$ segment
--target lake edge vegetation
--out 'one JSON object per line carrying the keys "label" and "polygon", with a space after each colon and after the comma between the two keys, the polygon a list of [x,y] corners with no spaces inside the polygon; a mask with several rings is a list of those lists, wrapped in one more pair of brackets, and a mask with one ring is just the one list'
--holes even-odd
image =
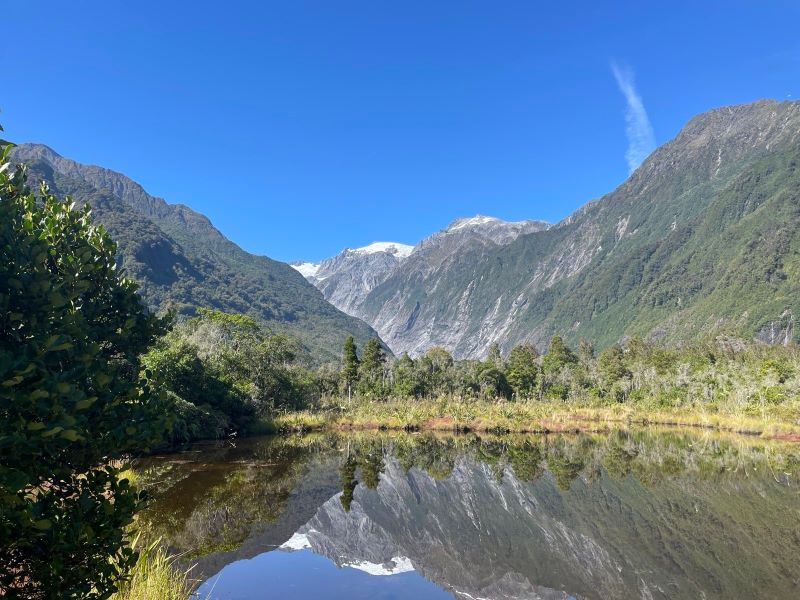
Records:
{"label": "lake edge vegetation", "polygon": [[[597,353],[587,341],[574,351],[559,336],[553,337],[544,355],[528,344],[514,347],[504,356],[495,344],[484,360],[456,360],[443,348],[435,347],[418,357],[390,358],[378,339],[369,340],[359,352],[352,337],[344,341],[341,363],[313,366],[299,343],[283,335],[273,334],[249,317],[202,309],[197,316],[179,323],[142,359],[179,407],[193,406],[188,418],[176,418],[171,443],[187,442],[202,437],[331,429],[379,428],[421,430],[536,432],[607,428],[614,423],[657,423],[709,427],[744,433],[800,439],[800,352],[796,346],[774,346],[724,337],[672,347],[633,338]],[[217,428],[201,429],[191,415],[204,414]],[[223,394],[209,394],[209,390],[228,390]]]}

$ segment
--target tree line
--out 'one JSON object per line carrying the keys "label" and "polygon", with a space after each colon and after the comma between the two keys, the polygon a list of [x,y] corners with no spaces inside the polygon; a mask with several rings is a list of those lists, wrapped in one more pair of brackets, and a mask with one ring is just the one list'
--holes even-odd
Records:
{"label": "tree line", "polygon": [[197,316],[174,325],[141,360],[148,375],[166,395],[171,407],[169,444],[255,431],[256,425],[276,414],[300,410],[327,410],[337,405],[344,410],[352,402],[422,401],[443,398],[505,402],[561,402],[570,405],[630,403],[658,409],[701,405],[712,410],[721,403],[736,403],[739,409],[756,413],[760,407],[779,405],[800,397],[800,355],[796,346],[776,347],[723,338],[671,347],[634,338],[596,352],[590,342],[583,341],[573,350],[560,335],[552,337],[544,354],[528,343],[516,346],[504,354],[494,343],[483,360],[456,360],[445,348],[433,347],[420,356],[392,358],[377,338],[370,339],[360,350],[351,336],[344,341],[340,363],[315,366],[298,341],[269,329],[247,316],[200,309]]}
{"label": "tree line", "polygon": [[436,346],[414,359],[405,354],[396,360],[389,360],[376,339],[368,342],[360,356],[351,337],[344,344],[340,378],[342,388],[372,400],[412,398],[418,400],[442,397],[453,397],[503,401],[562,401],[566,403],[654,403],[665,407],[701,402],[710,406],[732,396],[742,404],[774,405],[800,397],[800,354],[796,345],[772,346],[723,337],[671,347],[634,338],[596,352],[590,341],[582,340],[576,349],[570,348],[561,336],[553,336],[543,354],[530,344],[517,345],[504,354],[496,343],[491,346],[485,360],[455,360],[446,349]]}

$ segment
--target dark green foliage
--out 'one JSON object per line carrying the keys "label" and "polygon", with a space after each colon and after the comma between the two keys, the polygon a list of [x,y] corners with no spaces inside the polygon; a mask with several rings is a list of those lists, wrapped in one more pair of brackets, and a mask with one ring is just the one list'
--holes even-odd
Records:
{"label": "dark green foliage", "polygon": [[554,336],[551,340],[547,352],[543,358],[542,365],[543,371],[547,374],[551,374],[560,370],[566,366],[576,364],[578,361],[577,357],[572,350],[567,347],[562,337],[558,336]]}
{"label": "dark green foliage", "polygon": [[[679,347],[633,339],[627,341],[624,346],[613,346],[602,351],[595,360],[585,346],[578,357],[560,337],[555,337],[548,354],[538,357],[535,348],[526,344],[512,348],[502,369],[489,361],[455,361],[442,348],[433,348],[415,361],[405,355],[387,367],[383,398],[388,400],[411,399],[505,400],[513,398],[520,401],[558,400],[570,403],[593,406],[622,402],[659,411],[668,408],[690,407],[716,413],[724,403],[729,409],[735,404],[737,413],[760,415],[764,405],[781,406],[785,418],[794,421],[800,396],[800,355],[796,346],[768,346],[724,338],[712,343],[685,344]],[[364,396],[374,402],[378,396],[361,391]]]}
{"label": "dark green foliage", "polygon": [[453,368],[454,364],[453,357],[442,347],[432,347],[414,362],[414,368],[415,394],[424,397],[428,397],[454,393],[455,388]]}
{"label": "dark green foliage", "polygon": [[539,355],[535,348],[531,345],[521,345],[513,348],[508,356],[507,363],[506,376],[516,398],[530,398],[535,394],[539,369],[538,361]]}
{"label": "dark green foliage", "polygon": [[585,452],[587,448],[579,443],[574,445],[565,444],[562,439],[548,449],[547,458],[547,463],[548,469],[552,472],[558,487],[562,490],[569,490],[573,482],[578,476],[584,468],[586,464],[586,457]]}
{"label": "dark green foliage", "polygon": [[405,352],[393,365],[391,372],[394,393],[401,397],[407,397],[419,395],[414,361]]}
{"label": "dark green foliage", "polygon": [[217,361],[211,361],[201,357],[198,347],[188,340],[183,327],[179,327],[159,341],[156,347],[143,357],[143,365],[150,370],[162,388],[170,392],[169,397],[176,416],[167,441],[171,443],[181,443],[198,439],[217,438],[241,429],[248,424],[254,413],[254,409],[245,393],[228,378]]}
{"label": "dark green foliage", "polygon": [[594,345],[591,341],[581,338],[579,345],[578,357],[579,361],[583,364],[589,364],[593,360],[595,356],[595,352]]}
{"label": "dark green foliage", "polygon": [[600,382],[600,390],[605,394],[616,390],[616,399],[623,399],[622,393],[617,386],[630,378],[632,374],[626,364],[623,350],[618,346],[611,346],[599,354],[597,361],[597,370]]}
{"label": "dark green foliage", "polygon": [[537,356],[534,346],[514,346],[500,368],[495,361],[455,361],[443,348],[433,347],[415,361],[406,355],[388,365],[377,340],[367,346],[360,361],[352,339],[343,348],[343,363],[310,370],[290,339],[263,331],[257,322],[246,316],[204,311],[200,317],[179,324],[143,361],[170,392],[174,412],[173,441],[225,435],[237,431],[247,431],[253,416],[267,417],[300,408],[313,410],[342,409],[338,395],[347,395],[348,378],[353,392],[371,403],[401,399],[461,399],[537,401],[544,399],[594,405],[622,402],[649,406],[656,410],[693,405],[714,412],[720,404],[735,396],[739,412],[758,414],[764,406],[786,405],[786,418],[791,419],[791,403],[800,396],[800,357],[795,346],[774,347],[724,339],[714,343],[702,343],[673,347],[635,339],[602,351],[596,359],[585,344],[577,356],[558,335],[545,356]]}
{"label": "dark green foliage", "polygon": [[501,352],[499,344],[495,342],[490,345],[489,350],[487,356],[486,362],[491,364],[495,367],[499,369],[503,369],[504,363]]}
{"label": "dark green foliage", "polygon": [[376,338],[371,338],[364,346],[359,367],[359,391],[363,394],[376,397],[382,397],[384,393],[386,374],[385,370],[386,366],[386,356],[381,346],[380,340]]}
{"label": "dark green foliage", "polygon": [[358,380],[359,374],[359,366],[360,362],[357,355],[357,349],[353,336],[348,336],[343,343],[341,377],[343,386],[349,398],[351,396],[353,387]]}
{"label": "dark green foliage", "polygon": [[627,434],[620,432],[616,432],[609,437],[607,448],[604,457],[603,464],[609,473],[614,477],[618,479],[624,478],[630,474],[632,470],[632,465],[638,454],[638,449]]}
{"label": "dark green foliage", "polygon": [[382,451],[379,445],[376,444],[367,452],[360,453],[360,459],[359,463],[361,475],[361,482],[369,489],[377,489],[380,479],[380,475],[383,471],[384,467],[384,461]]}
{"label": "dark green foliage", "polygon": [[479,369],[476,376],[476,382],[480,395],[487,398],[500,398],[509,399],[512,394],[512,390],[507,380],[504,372],[493,363],[487,361]]}
{"label": "dark green foliage", "polygon": [[355,489],[358,484],[355,474],[357,466],[357,460],[353,457],[348,457],[340,468],[340,484],[342,489],[342,493],[340,497],[340,501],[345,510],[349,512]]}
{"label": "dark green foliage", "polygon": [[121,279],[116,267],[116,245],[101,227],[94,225],[87,208],[76,210],[43,187],[37,200],[25,187],[24,171],[8,169],[5,147],[0,165],[0,587],[5,598],[108,597],[119,574],[136,560],[123,534],[138,504],[138,496],[107,462],[131,452],[145,451],[161,438],[166,427],[164,406],[140,374],[139,356],[162,330],[162,323],[147,313],[132,282]]}
{"label": "dark green foliage", "polygon": [[[662,175],[673,179],[648,182],[648,196],[630,195],[625,186],[586,212],[585,218],[610,229],[617,223],[627,222],[627,230],[637,233],[620,239],[602,240],[599,245],[614,252],[601,252],[592,264],[575,277],[564,280],[530,299],[531,306],[543,306],[540,296],[555,297],[544,312],[529,317],[543,329],[566,332],[574,324],[579,324],[570,337],[585,336],[604,348],[626,335],[666,335],[671,341],[695,339],[711,332],[781,341],[793,335],[788,314],[798,314],[797,252],[800,217],[797,200],[800,189],[800,152],[795,145],[777,145],[768,153],[755,153],[741,164],[730,163],[716,178],[693,187],[681,187],[676,172],[665,170]],[[695,173],[706,176],[716,170]]]}
{"label": "dark green foliage", "polygon": [[302,353],[296,341],[280,333],[271,333],[252,317],[211,310],[199,310],[199,316],[180,323],[143,358],[144,365],[151,370],[163,388],[169,391],[178,417],[173,427],[171,442],[188,441],[192,439],[211,438],[247,430],[256,416],[269,417],[277,412],[304,408],[322,393],[331,393],[337,375],[323,369],[317,376],[305,366],[310,359]]}
{"label": "dark green foliage", "polygon": [[507,450],[509,462],[516,477],[521,481],[530,483],[535,481],[543,475],[544,471],[544,457],[542,448],[540,444],[534,443],[529,440],[525,440],[522,444],[516,445],[511,445]]}

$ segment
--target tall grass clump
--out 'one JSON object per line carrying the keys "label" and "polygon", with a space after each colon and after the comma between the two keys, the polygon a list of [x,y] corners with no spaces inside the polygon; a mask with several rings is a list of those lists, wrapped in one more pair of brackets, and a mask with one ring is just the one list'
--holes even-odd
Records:
{"label": "tall grass clump", "polygon": [[[183,570],[177,566],[174,556],[169,555],[161,544],[161,540],[156,540],[148,545],[138,548],[139,556],[136,564],[130,572],[128,577],[120,586],[118,591],[110,599],[115,600],[187,600],[192,597],[194,585],[190,579],[188,570]],[[138,537],[134,543],[134,547],[140,546],[140,540]]]}

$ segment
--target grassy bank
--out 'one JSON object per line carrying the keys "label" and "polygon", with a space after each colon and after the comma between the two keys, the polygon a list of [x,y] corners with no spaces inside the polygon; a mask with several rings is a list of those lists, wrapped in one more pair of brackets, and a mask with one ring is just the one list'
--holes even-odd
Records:
{"label": "grassy bank", "polygon": [[675,425],[708,428],[760,436],[800,441],[800,402],[795,401],[774,405],[769,404],[736,406],[690,405],[678,407],[660,407],[656,401],[649,405],[611,404],[571,404],[561,401],[523,402],[493,401],[442,397],[434,400],[411,399],[378,401],[360,399],[342,403],[330,401],[313,410],[288,412],[261,423],[260,432],[278,432],[357,429],[387,429],[533,433],[575,431],[605,431],[621,423]]}

